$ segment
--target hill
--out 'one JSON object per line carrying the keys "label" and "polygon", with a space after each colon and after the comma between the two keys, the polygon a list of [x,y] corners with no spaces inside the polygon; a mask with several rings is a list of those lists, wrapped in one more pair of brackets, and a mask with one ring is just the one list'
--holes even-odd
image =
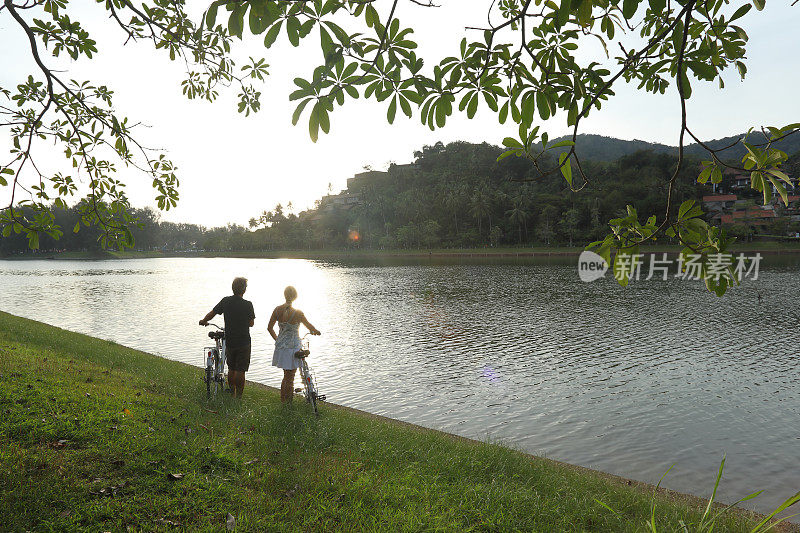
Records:
{"label": "hill", "polygon": [[[594,134],[580,134],[577,139],[576,146],[583,159],[606,162],[615,161],[621,157],[635,153],[642,150],[648,150],[658,153],[677,154],[677,146],[649,142],[636,139],[632,140],[626,140]],[[800,135],[794,135],[778,142],[774,146],[790,155],[800,152]],[[743,133],[737,135],[709,141],[704,144],[714,149],[723,148],[732,145],[744,137]],[[747,151],[740,143],[723,151],[718,155],[723,159],[731,159],[740,160]],[[685,154],[707,159],[707,152],[703,147],[696,143],[685,145]],[[755,131],[750,137],[750,141],[757,144],[765,142],[763,134]],[[568,135],[555,140],[558,141],[572,139]]]}

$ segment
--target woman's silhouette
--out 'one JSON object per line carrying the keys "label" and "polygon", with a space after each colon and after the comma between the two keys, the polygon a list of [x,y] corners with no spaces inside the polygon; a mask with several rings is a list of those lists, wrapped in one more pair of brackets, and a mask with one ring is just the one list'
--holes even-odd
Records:
{"label": "woman's silhouette", "polygon": [[[281,402],[291,402],[294,394],[294,377],[300,362],[294,357],[295,352],[301,349],[301,340],[299,334],[299,325],[304,324],[312,335],[320,335],[320,331],[315,328],[306,318],[303,312],[292,307],[292,303],[297,297],[297,290],[291,286],[287,286],[284,292],[286,302],[276,307],[271,315],[268,325],[268,332],[275,341],[275,347],[272,365],[284,369],[284,375],[281,385]],[[277,321],[279,329],[277,336],[274,330],[274,326]]]}

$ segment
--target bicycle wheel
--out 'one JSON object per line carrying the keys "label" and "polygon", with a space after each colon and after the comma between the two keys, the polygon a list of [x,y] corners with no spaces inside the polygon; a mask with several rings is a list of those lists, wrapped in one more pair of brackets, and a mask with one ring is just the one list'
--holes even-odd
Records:
{"label": "bicycle wheel", "polygon": [[319,416],[319,413],[317,403],[317,398],[316,391],[312,388],[314,387],[310,387],[309,396],[311,406],[315,416]]}
{"label": "bicycle wheel", "polygon": [[308,400],[311,405],[313,411],[315,415],[319,415],[317,402],[317,393],[313,378],[309,371],[306,377],[306,388]]}
{"label": "bicycle wheel", "polygon": [[212,379],[213,383],[212,388],[214,398],[216,398],[218,391],[220,387],[221,375],[221,360],[219,351],[217,350],[215,354],[214,362]]}
{"label": "bicycle wheel", "polygon": [[210,397],[211,393],[211,383],[213,379],[213,373],[212,368],[213,367],[210,366],[206,367],[205,376],[205,380],[207,392],[207,397]]}

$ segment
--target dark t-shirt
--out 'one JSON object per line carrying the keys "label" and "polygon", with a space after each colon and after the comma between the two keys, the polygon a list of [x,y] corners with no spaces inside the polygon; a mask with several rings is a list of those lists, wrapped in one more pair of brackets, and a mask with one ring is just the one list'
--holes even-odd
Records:
{"label": "dark t-shirt", "polygon": [[213,311],[217,314],[222,314],[224,317],[226,344],[229,348],[234,348],[249,345],[251,341],[249,330],[250,326],[250,321],[255,318],[254,309],[252,304],[249,300],[245,300],[240,296],[233,295],[225,297],[214,307]]}

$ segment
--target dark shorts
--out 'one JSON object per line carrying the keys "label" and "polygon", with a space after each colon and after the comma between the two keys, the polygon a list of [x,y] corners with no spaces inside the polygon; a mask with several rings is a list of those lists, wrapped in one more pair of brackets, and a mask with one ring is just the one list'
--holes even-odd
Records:
{"label": "dark shorts", "polygon": [[251,354],[251,344],[233,348],[226,348],[226,356],[229,369],[233,371],[241,372],[245,372],[249,369]]}

